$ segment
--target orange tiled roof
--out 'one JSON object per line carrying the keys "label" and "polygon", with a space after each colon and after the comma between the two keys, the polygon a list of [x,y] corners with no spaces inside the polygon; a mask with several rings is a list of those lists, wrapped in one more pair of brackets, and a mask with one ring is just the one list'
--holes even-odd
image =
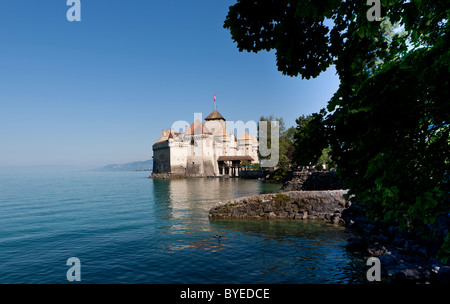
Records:
{"label": "orange tiled roof", "polygon": [[250,140],[251,138],[249,134],[248,134],[246,130],[239,138],[238,140]]}
{"label": "orange tiled roof", "polygon": [[196,120],[190,127],[188,127],[184,133],[185,134],[189,135],[200,134],[212,134],[209,130],[209,129],[205,127],[205,126],[200,120]]}
{"label": "orange tiled roof", "polygon": [[229,135],[225,128],[222,128],[213,134],[216,136],[225,136],[223,137],[229,136]]}
{"label": "orange tiled roof", "polygon": [[216,110],[212,111],[205,119],[205,121],[208,120],[225,120],[223,116]]}
{"label": "orange tiled roof", "polygon": [[172,130],[170,129],[166,130],[162,130],[162,135],[156,142],[156,143],[160,143],[169,140],[167,139],[172,139],[181,134],[177,132],[172,132]]}

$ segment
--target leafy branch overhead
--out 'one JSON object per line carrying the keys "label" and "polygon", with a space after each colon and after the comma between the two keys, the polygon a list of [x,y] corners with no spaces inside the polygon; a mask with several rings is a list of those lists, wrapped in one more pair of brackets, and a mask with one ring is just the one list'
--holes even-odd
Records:
{"label": "leafy branch overhead", "polygon": [[256,52],[275,50],[278,70],[289,76],[300,76],[306,79],[315,78],[333,64],[340,79],[340,87],[329,102],[327,108],[315,114],[307,122],[300,116],[296,136],[294,158],[298,163],[317,160],[325,147],[330,149],[331,157],[336,163],[339,174],[345,178],[351,194],[365,203],[367,213],[375,220],[394,223],[399,226],[443,241],[440,257],[450,257],[450,239],[448,235],[434,235],[433,225],[438,217],[448,214],[450,210],[449,178],[450,166],[450,36],[450,8],[448,0],[397,1],[381,0],[382,22],[368,21],[366,1],[355,0],[345,1],[328,0],[322,1],[297,0],[269,1],[239,0],[230,9],[224,25],[230,32],[240,51]]}

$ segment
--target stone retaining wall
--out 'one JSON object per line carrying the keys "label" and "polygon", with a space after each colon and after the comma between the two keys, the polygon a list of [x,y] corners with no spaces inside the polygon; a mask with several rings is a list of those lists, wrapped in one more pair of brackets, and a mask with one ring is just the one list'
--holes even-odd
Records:
{"label": "stone retaining wall", "polygon": [[336,223],[342,223],[340,216],[346,206],[346,202],[343,196],[348,190],[334,190],[332,191],[293,191],[275,194],[265,194],[238,198],[236,199],[218,203],[211,208],[209,215],[210,218],[248,218],[271,219],[282,219],[303,220],[307,219],[326,220]]}
{"label": "stone retaining wall", "polygon": [[185,174],[180,174],[162,173],[152,173],[149,177],[149,178],[156,179],[171,179],[184,178],[189,177]]}
{"label": "stone retaining wall", "polygon": [[256,179],[263,178],[264,176],[264,171],[260,170],[242,170],[240,171],[239,172],[239,177],[245,179]]}
{"label": "stone retaining wall", "polygon": [[307,171],[295,172],[290,172],[284,177],[282,181],[283,185],[282,188],[289,191],[322,190],[334,190],[345,189],[343,184],[341,180],[340,181],[335,171],[312,171],[314,172]]}

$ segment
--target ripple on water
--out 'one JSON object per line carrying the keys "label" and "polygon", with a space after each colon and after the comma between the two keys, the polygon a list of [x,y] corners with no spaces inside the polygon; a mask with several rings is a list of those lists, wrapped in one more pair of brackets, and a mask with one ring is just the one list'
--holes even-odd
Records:
{"label": "ripple on water", "polygon": [[315,222],[305,222],[237,220],[208,220],[208,211],[214,203],[235,197],[255,194],[274,190],[273,186],[255,180],[209,179],[157,180],[147,179],[147,172],[101,173],[70,172],[41,175],[10,175],[0,174],[0,247],[0,283],[66,283],[66,260],[70,257],[78,257],[82,264],[82,282],[89,283],[341,283],[356,282],[364,277],[355,261],[345,252],[345,242],[349,235],[343,227]]}

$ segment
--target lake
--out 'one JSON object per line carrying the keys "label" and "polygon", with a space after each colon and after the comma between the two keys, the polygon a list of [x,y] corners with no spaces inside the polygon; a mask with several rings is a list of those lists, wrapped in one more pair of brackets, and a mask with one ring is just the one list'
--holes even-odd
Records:
{"label": "lake", "polygon": [[68,283],[66,274],[70,267],[65,264],[70,257],[77,257],[81,263],[81,283],[204,283],[245,284],[360,283],[365,281],[365,273],[360,263],[345,251],[346,240],[352,235],[346,228],[324,222],[306,221],[228,220],[209,220],[208,213],[214,203],[237,197],[278,191],[279,185],[253,180],[198,178],[194,179],[156,180],[147,178],[150,172],[93,172],[71,171],[67,172],[0,172],[0,283]]}

